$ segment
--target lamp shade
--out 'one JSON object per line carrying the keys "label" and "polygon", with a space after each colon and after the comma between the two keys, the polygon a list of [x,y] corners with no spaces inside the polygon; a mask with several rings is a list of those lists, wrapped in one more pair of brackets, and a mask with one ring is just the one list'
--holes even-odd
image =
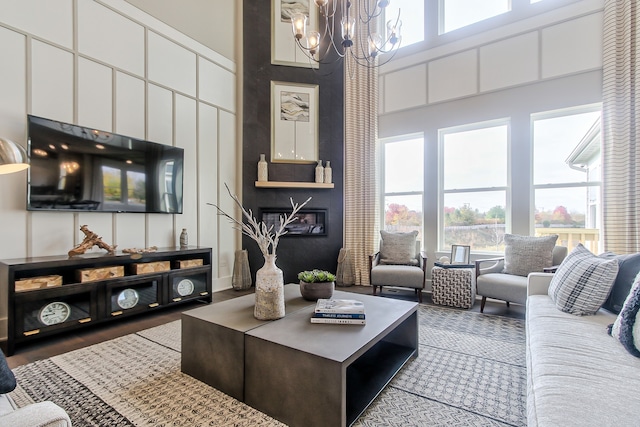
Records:
{"label": "lamp shade", "polygon": [[0,174],[6,174],[23,170],[29,167],[27,160],[27,155],[25,149],[18,144],[8,139],[0,138]]}

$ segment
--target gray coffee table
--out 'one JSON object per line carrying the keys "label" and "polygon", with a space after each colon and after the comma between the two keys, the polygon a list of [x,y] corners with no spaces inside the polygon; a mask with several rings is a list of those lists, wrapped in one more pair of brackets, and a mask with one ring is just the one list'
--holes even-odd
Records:
{"label": "gray coffee table", "polygon": [[[237,319],[232,335],[242,334],[244,338],[242,363],[244,367],[242,375],[243,381],[243,400],[251,406],[291,426],[350,426],[369,405],[407,361],[418,354],[417,303],[336,291],[333,298],[358,299],[365,303],[367,325],[310,324],[315,303],[306,304],[300,296],[289,299],[287,314],[283,319],[267,322],[252,320],[252,313],[247,311]],[[182,343],[183,371],[199,379],[198,369],[185,370],[185,358],[189,359],[188,365],[205,370],[215,369],[221,371],[227,370],[217,353],[227,353],[227,344],[220,340],[220,333],[229,334],[229,328],[220,329],[220,325],[191,315],[191,311],[183,313],[183,333],[192,333],[191,328],[186,329],[184,322],[200,324],[199,331],[210,330],[206,337],[188,337],[183,334]],[[195,341],[215,340],[220,344],[194,358],[193,346]],[[226,380],[217,385],[216,376],[209,376],[205,382],[225,392]],[[298,285],[286,285],[285,294],[291,296],[292,288],[299,292]],[[246,299],[244,304],[252,304],[254,296],[248,295],[234,300]],[[216,311],[215,307],[229,301],[193,310],[207,308]]]}

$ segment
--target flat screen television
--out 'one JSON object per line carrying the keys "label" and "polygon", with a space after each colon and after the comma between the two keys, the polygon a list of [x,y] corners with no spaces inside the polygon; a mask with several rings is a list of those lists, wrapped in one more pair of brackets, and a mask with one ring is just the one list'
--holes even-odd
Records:
{"label": "flat screen television", "polygon": [[34,116],[28,114],[28,153],[30,166],[28,170],[27,209],[31,211],[94,211],[103,212],[182,213],[184,149],[180,148]]}

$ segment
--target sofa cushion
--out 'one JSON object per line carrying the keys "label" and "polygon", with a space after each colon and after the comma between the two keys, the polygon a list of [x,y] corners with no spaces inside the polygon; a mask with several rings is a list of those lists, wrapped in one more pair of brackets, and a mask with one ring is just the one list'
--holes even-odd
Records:
{"label": "sofa cushion", "polygon": [[16,380],[14,374],[8,366],[4,354],[0,350],[0,394],[5,394],[10,392],[14,390],[16,386]]}
{"label": "sofa cushion", "polygon": [[418,265],[418,261],[416,257],[416,240],[418,233],[417,231],[407,232],[408,233],[380,231],[382,242],[380,254],[380,264]]}
{"label": "sofa cushion", "polygon": [[609,258],[614,258],[618,260],[619,270],[611,291],[609,296],[603,305],[603,308],[613,313],[618,314],[621,310],[626,298],[629,293],[635,277],[640,271],[640,253],[624,255],[616,255],[612,253],[606,253],[599,256]]}
{"label": "sofa cushion", "polygon": [[554,235],[539,237],[505,234],[505,256],[503,273],[514,275],[525,276],[532,272],[542,272],[544,268],[553,266],[553,249],[556,243],[558,236]]}
{"label": "sofa cushion", "polygon": [[627,351],[636,357],[640,357],[640,321],[638,321],[640,305],[640,273],[635,278],[633,285],[629,294],[625,300],[623,307],[616,319],[610,331],[611,335],[620,341]]}
{"label": "sofa cushion", "polygon": [[596,313],[608,297],[610,291],[618,271],[618,260],[601,258],[593,254],[580,243],[574,250],[568,255],[558,268],[551,281],[548,293],[559,310],[576,315],[591,315]]}

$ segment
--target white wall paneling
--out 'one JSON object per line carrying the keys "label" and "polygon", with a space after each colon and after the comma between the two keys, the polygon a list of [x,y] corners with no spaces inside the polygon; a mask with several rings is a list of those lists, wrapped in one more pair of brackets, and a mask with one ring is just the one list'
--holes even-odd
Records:
{"label": "white wall paneling", "polygon": [[148,32],[148,78],[152,81],[189,95],[196,96],[196,54],[167,39],[164,37],[153,32]]}
{"label": "white wall paneling", "polygon": [[602,68],[602,27],[603,17],[602,13],[596,13],[547,28],[542,31],[542,77],[546,78],[578,72],[585,70]]}
{"label": "white wall paneling", "polygon": [[538,32],[533,32],[487,45],[480,48],[480,91],[488,91],[534,81],[538,79],[538,51]]}
{"label": "white wall paneling", "polygon": [[[0,222],[6,226],[0,228],[0,258],[11,258],[64,254],[84,238],[78,227],[85,224],[110,244],[117,244],[119,250],[130,247],[173,247],[183,226],[188,229],[191,244],[213,247],[213,271],[216,278],[220,271],[224,279],[216,281],[216,289],[231,287],[231,270],[237,237],[235,231],[228,229],[225,242],[218,242],[218,218],[206,202],[218,202],[219,185],[217,178],[220,173],[232,186],[236,187],[236,134],[235,97],[237,81],[235,63],[122,0],[0,0],[0,56],[3,60],[0,70],[0,134],[26,146],[26,113],[185,148],[186,161],[184,214],[119,214],[88,212],[26,212],[26,172],[0,176]],[[205,63],[204,94],[206,101],[198,97],[198,61]],[[6,331],[6,302],[0,298],[0,340]],[[218,158],[218,133],[224,137],[223,157]],[[232,43],[236,30],[228,32],[228,43]],[[219,116],[219,108],[228,112]],[[219,257],[219,246],[223,248],[223,255]],[[218,267],[218,259],[222,260],[223,268]]]}
{"label": "white wall paneling", "polygon": [[[401,70],[385,75],[384,94],[384,108],[385,112],[389,112],[418,106],[425,105],[427,101],[427,70],[425,65],[423,64],[417,66]],[[411,82],[411,84],[406,83]]]}
{"label": "white wall paneling", "polygon": [[428,82],[429,98],[429,103],[457,98],[474,94],[478,92],[477,73],[477,50],[474,49],[446,57],[430,62],[428,66],[429,72]]}
{"label": "white wall paneling", "polygon": [[115,125],[114,132],[120,134],[145,139],[145,81],[121,72],[116,72],[115,95]]}
{"label": "white wall paneling", "polygon": [[78,93],[77,97],[78,101],[78,121],[82,126],[91,127],[100,130],[112,132],[113,90],[113,78],[112,69],[87,59],[79,58],[78,63],[77,82],[78,80]]}
{"label": "white wall paneling", "polygon": [[31,0],[0,0],[1,21],[22,31],[47,40],[70,49],[72,48],[73,38],[73,0],[57,0],[53,1]]}
{"label": "white wall paneling", "polygon": [[208,60],[200,58],[199,63],[199,97],[203,100],[219,106],[232,112],[235,112],[235,74]]}
{"label": "white wall paneling", "polygon": [[183,203],[183,213],[180,215],[176,215],[176,230],[180,230],[185,227],[190,232],[189,245],[195,245],[197,242],[197,237],[198,223],[197,219],[198,209],[197,199],[198,193],[198,168],[197,159],[198,155],[197,136],[197,127],[196,103],[193,99],[185,97],[181,95],[176,95],[175,145],[184,149]]}
{"label": "white wall paneling", "polygon": [[[210,166],[218,164],[218,109],[207,104],[200,103],[198,115],[198,139],[199,147],[197,160],[199,173],[198,198],[198,207],[199,233],[198,237],[199,245],[214,248],[213,259],[217,258],[218,226],[218,217],[216,209],[207,203],[218,204],[218,181],[216,168]],[[212,273],[213,277],[218,277],[217,263],[214,263]]]}
{"label": "white wall paneling", "polygon": [[[241,197],[239,192],[240,186],[234,184],[236,180],[236,149],[228,143],[236,139],[235,116],[225,111],[219,111],[218,175],[218,192],[219,196],[218,205],[227,213],[235,212],[236,208],[224,185],[226,183],[233,193]],[[220,287],[230,285],[234,256],[237,245],[238,234],[224,217],[218,215],[218,265],[219,271],[218,275],[220,282],[213,285]]]}
{"label": "white wall paneling", "polygon": [[80,53],[125,70],[140,76],[144,76],[145,50],[144,52],[145,28],[122,15],[93,1],[78,1],[78,49]]}
{"label": "white wall paneling", "polygon": [[[83,239],[78,240],[78,235],[74,229],[74,219],[72,214],[53,212],[32,212],[30,215],[31,225],[29,246],[31,250],[31,257],[44,256],[54,254],[65,254]],[[87,224],[90,228],[97,224],[94,222]],[[21,255],[14,253],[12,257],[17,257]],[[99,234],[101,230],[92,230]],[[111,234],[107,234],[108,239]]]}
{"label": "white wall paneling", "polygon": [[71,123],[73,122],[74,90],[74,62],[73,54],[48,44],[32,39],[31,48],[31,74],[30,78],[31,88],[31,112],[35,115]]}

